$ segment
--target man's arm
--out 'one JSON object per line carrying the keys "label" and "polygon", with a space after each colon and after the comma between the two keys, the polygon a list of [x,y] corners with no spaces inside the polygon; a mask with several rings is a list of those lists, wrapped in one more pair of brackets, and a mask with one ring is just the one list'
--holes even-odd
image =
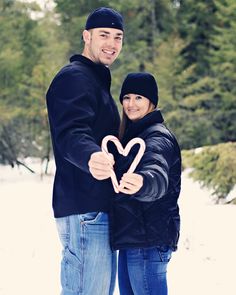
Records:
{"label": "man's arm", "polygon": [[92,153],[101,152],[101,148],[97,145],[93,136],[92,128],[97,115],[97,111],[98,107],[95,92],[91,90],[91,82],[82,73],[74,72],[63,72],[52,83],[47,94],[47,102],[49,119],[52,136],[55,147],[62,157],[71,163],[84,171],[89,173],[88,162]]}

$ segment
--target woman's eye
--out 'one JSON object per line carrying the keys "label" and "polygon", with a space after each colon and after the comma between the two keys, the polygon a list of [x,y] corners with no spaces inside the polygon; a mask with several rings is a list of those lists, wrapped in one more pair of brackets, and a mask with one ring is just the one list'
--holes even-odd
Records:
{"label": "woman's eye", "polygon": [[136,96],[137,101],[138,100],[142,99],[142,96]]}
{"label": "woman's eye", "polygon": [[129,96],[125,96],[124,95],[123,100],[128,100],[129,98]]}

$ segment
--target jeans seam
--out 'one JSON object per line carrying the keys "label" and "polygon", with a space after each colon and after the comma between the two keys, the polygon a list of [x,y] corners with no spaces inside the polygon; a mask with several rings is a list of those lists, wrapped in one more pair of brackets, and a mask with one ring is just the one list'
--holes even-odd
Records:
{"label": "jeans seam", "polygon": [[[65,249],[65,253],[69,250],[70,246],[70,237],[71,239],[70,230],[70,220],[69,216],[64,217],[66,218],[66,232],[68,233],[66,237],[66,243],[64,249]],[[65,271],[65,283],[68,288],[69,286],[69,279],[67,271]],[[67,261],[66,256],[64,257],[65,261],[65,265],[67,265],[67,266],[64,267],[68,267],[68,259]]]}
{"label": "jeans seam", "polygon": [[148,256],[145,250],[146,249],[140,249],[141,252],[142,250],[143,260],[143,269],[144,273],[143,278],[144,286],[145,294],[148,295],[150,294],[148,286],[147,273],[147,268]]}
{"label": "jeans seam", "polygon": [[70,220],[68,215],[66,218],[66,232],[69,234],[67,236],[68,240],[66,242],[67,245],[65,246],[69,247],[70,243],[71,236],[70,231]]}
{"label": "jeans seam", "polygon": [[81,261],[81,265],[80,282],[80,289],[79,287],[81,295],[83,294],[83,283],[84,271],[85,249],[85,231],[84,222],[82,221],[80,222],[81,228],[81,234],[80,238],[81,248],[81,254],[82,256]]}

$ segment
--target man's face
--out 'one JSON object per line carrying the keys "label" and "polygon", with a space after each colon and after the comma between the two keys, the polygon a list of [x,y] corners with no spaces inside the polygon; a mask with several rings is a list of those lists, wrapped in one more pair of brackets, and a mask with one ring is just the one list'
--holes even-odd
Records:
{"label": "man's face", "polygon": [[85,46],[83,54],[94,62],[103,64],[109,67],[113,63],[118,56],[122,48],[123,38],[123,33],[121,30],[110,28],[95,28],[88,31],[84,31],[83,35],[85,43]]}

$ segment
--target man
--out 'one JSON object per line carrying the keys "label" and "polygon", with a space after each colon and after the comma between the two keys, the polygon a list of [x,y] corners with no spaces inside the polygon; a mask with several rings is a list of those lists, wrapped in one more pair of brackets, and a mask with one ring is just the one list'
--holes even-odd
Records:
{"label": "man", "polygon": [[117,136],[119,124],[119,116],[117,108],[111,96],[110,91],[111,76],[108,68],[118,56],[122,48],[123,32],[123,23],[122,16],[117,12],[109,8],[102,7],[95,10],[89,15],[83,32],[84,48],[82,55],[71,56],[70,64],[61,69],[52,82],[47,93],[47,103],[49,120],[56,165],[56,170],[53,193],[53,207],[59,234],[63,247],[63,254],[61,266],[61,273],[62,295],[104,295],[113,293],[115,276],[116,258],[110,248],[109,241],[108,212],[113,191],[110,179],[111,172],[114,161],[111,154],[109,159],[102,153],[100,147],[103,137],[109,134]]}

